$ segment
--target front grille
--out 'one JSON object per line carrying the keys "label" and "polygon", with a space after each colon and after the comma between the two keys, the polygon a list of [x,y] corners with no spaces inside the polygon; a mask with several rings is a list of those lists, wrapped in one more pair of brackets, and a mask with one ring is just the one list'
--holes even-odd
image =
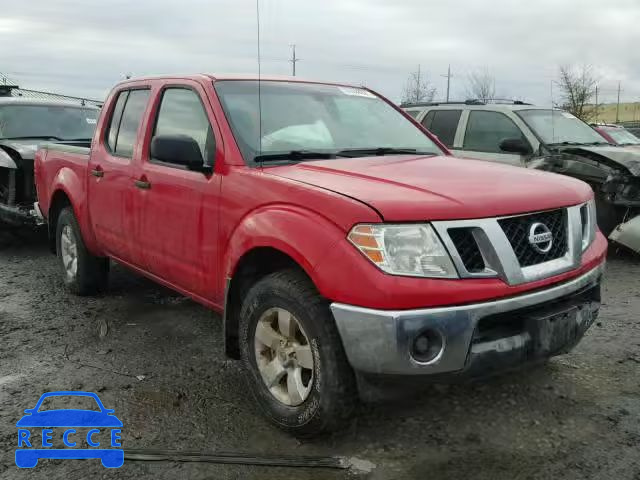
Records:
{"label": "front grille", "polygon": [[[525,267],[556,259],[564,256],[568,249],[567,232],[567,215],[565,210],[555,210],[551,211],[543,212],[533,214],[501,219],[498,222],[503,230],[509,241],[519,262],[521,267]],[[529,234],[531,227],[535,223],[541,223],[547,226],[553,235],[552,245],[550,250],[545,253],[538,252],[529,241]]]}
{"label": "front grille", "polygon": [[485,263],[479,248],[473,234],[472,228],[453,228],[448,230],[448,233],[467,271],[471,273],[477,273],[485,271]]}

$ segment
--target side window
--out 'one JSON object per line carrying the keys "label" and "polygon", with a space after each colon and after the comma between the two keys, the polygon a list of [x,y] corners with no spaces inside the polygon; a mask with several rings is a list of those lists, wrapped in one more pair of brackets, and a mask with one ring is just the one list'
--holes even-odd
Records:
{"label": "side window", "polygon": [[461,114],[461,110],[438,110],[429,113],[435,113],[430,126],[428,129],[435,135],[448,147],[452,147],[454,142],[455,135],[457,130],[459,121]]}
{"label": "side window", "polygon": [[435,111],[433,110],[428,112],[424,119],[423,118],[422,125],[428,130],[430,130],[433,119],[435,115]]}
{"label": "side window", "polygon": [[148,100],[150,92],[147,88],[143,90],[132,90],[130,91],[123,110],[115,146],[114,153],[119,156],[126,157],[132,157],[138,131]]}
{"label": "side window", "polygon": [[420,112],[420,110],[406,110],[406,113],[411,116],[411,117],[415,119],[419,114]]}
{"label": "side window", "polygon": [[164,91],[160,106],[154,131],[154,135],[185,135],[195,139],[200,148],[205,164],[212,165],[215,152],[215,141],[212,128],[202,103],[198,94],[192,90],[184,88],[169,88]]}
{"label": "side window", "polygon": [[471,111],[470,113],[464,140],[464,149],[467,150],[494,153],[505,153],[500,150],[499,145],[504,139],[511,138],[518,138],[523,140],[528,143],[521,131],[507,116],[500,112],[482,111]]}
{"label": "side window", "polygon": [[106,144],[112,152],[115,151],[117,135],[122,115],[122,113],[129,91],[125,90],[126,91],[121,91],[118,95],[112,115],[110,121],[108,129],[107,138]]}

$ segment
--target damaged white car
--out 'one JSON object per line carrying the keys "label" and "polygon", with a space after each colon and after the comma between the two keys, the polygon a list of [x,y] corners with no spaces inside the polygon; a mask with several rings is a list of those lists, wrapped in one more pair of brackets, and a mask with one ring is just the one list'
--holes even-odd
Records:
{"label": "damaged white car", "polygon": [[522,102],[487,104],[477,101],[440,103],[406,104],[402,107],[417,121],[437,136],[459,157],[505,163],[564,174],[583,180],[591,185],[596,195],[598,226],[612,240],[640,253],[640,150],[630,149],[610,144],[590,126],[569,113],[560,110],[533,106]]}

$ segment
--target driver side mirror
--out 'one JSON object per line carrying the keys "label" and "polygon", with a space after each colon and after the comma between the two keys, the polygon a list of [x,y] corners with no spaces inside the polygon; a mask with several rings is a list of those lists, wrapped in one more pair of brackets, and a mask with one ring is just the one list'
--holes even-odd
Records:
{"label": "driver side mirror", "polygon": [[159,161],[184,166],[193,171],[206,172],[211,172],[212,168],[204,164],[204,160],[199,146],[195,139],[186,135],[160,135],[154,137],[151,142],[150,151],[151,158]]}
{"label": "driver side mirror", "polygon": [[508,138],[501,141],[499,145],[500,150],[507,153],[513,153],[523,155],[528,155],[532,153],[532,150],[530,146],[526,141],[521,138]]}

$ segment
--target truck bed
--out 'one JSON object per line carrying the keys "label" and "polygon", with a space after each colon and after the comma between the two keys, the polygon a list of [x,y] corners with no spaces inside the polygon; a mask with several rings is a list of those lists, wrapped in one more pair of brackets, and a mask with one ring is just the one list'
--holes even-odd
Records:
{"label": "truck bed", "polygon": [[81,146],[65,144],[44,144],[36,153],[35,164],[35,178],[38,191],[37,195],[41,210],[46,217],[49,207],[49,202],[53,193],[42,189],[58,189],[58,178],[62,170],[65,170],[64,175],[67,180],[67,187],[71,186],[77,190],[83,199],[85,194],[88,163],[90,154],[90,148]]}
{"label": "truck bed", "polygon": [[88,158],[90,151],[90,142],[77,142],[75,143],[67,143],[63,144],[59,143],[47,143],[39,147],[43,150],[59,152],[64,152],[84,156]]}

